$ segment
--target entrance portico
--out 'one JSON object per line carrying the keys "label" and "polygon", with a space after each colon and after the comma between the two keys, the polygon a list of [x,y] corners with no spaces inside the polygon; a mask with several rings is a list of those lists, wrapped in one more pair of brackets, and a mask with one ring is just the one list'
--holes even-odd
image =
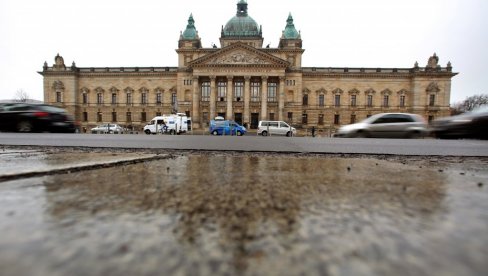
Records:
{"label": "entrance portico", "polygon": [[[241,75],[238,74],[234,75],[216,75],[208,76],[202,75],[193,77],[192,95],[193,95],[192,119],[196,127],[205,127],[203,124],[207,123],[219,114],[225,114],[225,119],[238,120],[243,124],[249,126],[251,125],[251,113],[255,114],[259,114],[259,120],[264,120],[268,119],[268,112],[271,110],[278,115],[275,119],[283,120],[284,98],[284,76],[263,76]],[[267,109],[269,105],[271,109]]]}

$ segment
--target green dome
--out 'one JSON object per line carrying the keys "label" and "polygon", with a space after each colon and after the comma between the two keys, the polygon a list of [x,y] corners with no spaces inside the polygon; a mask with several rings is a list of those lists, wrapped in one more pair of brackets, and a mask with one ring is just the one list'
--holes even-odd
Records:
{"label": "green dome", "polygon": [[197,31],[194,25],[194,20],[192,14],[191,14],[188,20],[188,24],[185,30],[182,34],[182,38],[185,39],[197,39],[198,37]]}
{"label": "green dome", "polygon": [[261,36],[261,29],[258,25],[255,20],[250,17],[247,12],[247,2],[243,0],[240,0],[237,6],[237,15],[230,19],[225,26],[222,31],[222,37],[250,37]]}
{"label": "green dome", "polygon": [[301,36],[300,35],[295,28],[293,21],[293,19],[290,12],[288,19],[287,20],[287,24],[284,31],[283,30],[283,35],[285,39],[297,39]]}

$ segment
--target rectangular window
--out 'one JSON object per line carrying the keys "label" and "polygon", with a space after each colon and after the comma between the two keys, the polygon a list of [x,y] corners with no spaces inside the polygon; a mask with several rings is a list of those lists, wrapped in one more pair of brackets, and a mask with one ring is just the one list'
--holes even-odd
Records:
{"label": "rectangular window", "polygon": [[244,83],[241,81],[236,81],[234,84],[234,101],[238,101],[237,102],[244,100],[243,99]]}
{"label": "rectangular window", "polygon": [[207,112],[203,112],[202,115],[202,123],[205,125],[203,126],[207,126],[209,122],[209,113]]}
{"label": "rectangular window", "polygon": [[275,113],[269,113],[269,120],[275,120]]}
{"label": "rectangular window", "polygon": [[302,102],[303,106],[308,106],[308,94],[304,94],[306,95],[303,95],[303,101]]}
{"label": "rectangular window", "polygon": [[318,123],[319,125],[323,125],[324,123],[324,114],[319,114],[318,119]]}
{"label": "rectangular window", "polygon": [[88,113],[87,112],[83,112],[83,121],[86,122],[88,121]]}
{"label": "rectangular window", "polygon": [[127,104],[130,105],[132,104],[132,94],[131,93],[127,93],[127,94],[126,97],[127,95],[126,101],[127,99]]}
{"label": "rectangular window", "polygon": [[401,107],[405,107],[405,96],[403,95],[400,96],[400,101],[399,106]]}
{"label": "rectangular window", "polygon": [[383,100],[383,107],[388,107],[389,105],[389,95],[384,95]]}
{"label": "rectangular window", "polygon": [[142,105],[146,105],[147,103],[147,93],[143,92],[141,95],[141,103]]}
{"label": "rectangular window", "polygon": [[351,107],[355,107],[357,102],[357,100],[356,102],[357,96],[355,95],[351,95]]}
{"label": "rectangular window", "polygon": [[101,93],[97,93],[97,104],[99,105],[103,104],[103,94]]}
{"label": "rectangular window", "polygon": [[161,116],[161,112],[156,112],[156,116]]}
{"label": "rectangular window", "polygon": [[306,114],[302,114],[302,124],[307,124],[308,122],[308,115]]}
{"label": "rectangular window", "polygon": [[352,114],[350,119],[350,123],[353,124],[356,122],[356,115],[354,114]]}
{"label": "rectangular window", "polygon": [[103,118],[102,112],[97,112],[97,122],[102,122]]}
{"label": "rectangular window", "polygon": [[201,89],[201,101],[204,102],[209,102],[210,100],[210,91],[211,87],[210,86],[210,82],[202,82]]}
{"label": "rectangular window", "polygon": [[172,93],[172,98],[171,102],[173,106],[177,103],[177,94],[176,93]]}
{"label": "rectangular window", "polygon": [[82,100],[83,104],[87,104],[88,102],[88,97],[86,93],[83,93],[82,98]]}
{"label": "rectangular window", "polygon": [[218,82],[217,87],[217,101],[226,101],[227,87],[227,82]]}
{"label": "rectangular window", "polygon": [[339,125],[340,123],[340,115],[339,114],[335,114],[334,117],[334,123],[335,125]]}
{"label": "rectangular window", "polygon": [[287,117],[289,122],[292,122],[293,120],[293,112],[288,112]]}
{"label": "rectangular window", "polygon": [[127,112],[126,115],[126,122],[132,122],[132,117],[131,112]]}
{"label": "rectangular window", "polygon": [[162,102],[162,93],[157,93],[156,96],[156,102],[157,104],[161,104]]}
{"label": "rectangular window", "polygon": [[434,106],[435,104],[435,94],[431,94],[429,97],[429,106]]}
{"label": "rectangular window", "polygon": [[260,102],[260,88],[261,86],[259,82],[251,82],[251,102]]}
{"label": "rectangular window", "polygon": [[273,82],[269,83],[268,84],[268,102],[276,102],[277,100],[277,83],[271,83]]}
{"label": "rectangular window", "polygon": [[318,100],[320,108],[321,106],[322,108],[325,104],[325,95],[319,95],[319,100]]}
{"label": "rectangular window", "polygon": [[61,103],[62,101],[62,96],[61,92],[56,92],[56,101],[57,103]]}
{"label": "rectangular window", "polygon": [[111,98],[111,102],[113,105],[117,104],[117,95],[116,93],[112,93]]}
{"label": "rectangular window", "polygon": [[340,107],[340,95],[335,95],[335,99],[334,97],[335,102],[334,103],[335,107]]}
{"label": "rectangular window", "polygon": [[114,110],[114,112],[112,112],[112,122],[117,122],[117,114]]}
{"label": "rectangular window", "polygon": [[141,112],[141,122],[146,122],[146,112]]}
{"label": "rectangular window", "polygon": [[368,107],[372,107],[373,105],[373,95],[368,95],[367,98],[367,105]]}

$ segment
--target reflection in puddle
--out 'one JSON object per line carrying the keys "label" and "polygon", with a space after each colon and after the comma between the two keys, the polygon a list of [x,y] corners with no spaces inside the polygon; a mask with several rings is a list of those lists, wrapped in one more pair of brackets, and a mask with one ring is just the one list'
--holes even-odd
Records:
{"label": "reflection in puddle", "polygon": [[[43,238],[48,241],[48,248],[41,246],[29,251],[39,254],[48,249],[54,257],[43,257],[40,262],[58,264],[57,268],[64,272],[76,271],[102,275],[110,268],[111,274],[237,274],[289,275],[294,274],[349,274],[395,274],[411,265],[402,258],[415,252],[420,256],[426,253],[419,250],[404,234],[419,238],[425,232],[434,231],[447,212],[444,201],[446,176],[436,171],[395,163],[370,159],[315,158],[311,157],[240,155],[192,155],[128,166],[44,178],[45,197],[44,220],[39,227],[45,231]],[[377,267],[373,265],[381,260],[390,264]],[[364,263],[373,264],[365,270]],[[420,264],[419,271],[426,268]]]}

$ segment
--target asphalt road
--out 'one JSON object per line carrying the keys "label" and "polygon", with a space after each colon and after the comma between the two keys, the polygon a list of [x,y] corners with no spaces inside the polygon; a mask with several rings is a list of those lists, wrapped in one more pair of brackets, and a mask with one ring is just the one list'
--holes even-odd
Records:
{"label": "asphalt road", "polygon": [[111,148],[158,149],[206,150],[255,152],[306,153],[380,154],[397,155],[440,156],[477,156],[484,157],[488,156],[488,141],[476,140],[447,140],[425,139],[367,139],[353,138],[347,139],[339,138],[281,137],[244,136],[240,137],[195,135],[185,135],[173,136],[167,135],[121,134],[56,134],[44,133],[34,134],[0,133],[0,145],[19,146],[57,146]]}

